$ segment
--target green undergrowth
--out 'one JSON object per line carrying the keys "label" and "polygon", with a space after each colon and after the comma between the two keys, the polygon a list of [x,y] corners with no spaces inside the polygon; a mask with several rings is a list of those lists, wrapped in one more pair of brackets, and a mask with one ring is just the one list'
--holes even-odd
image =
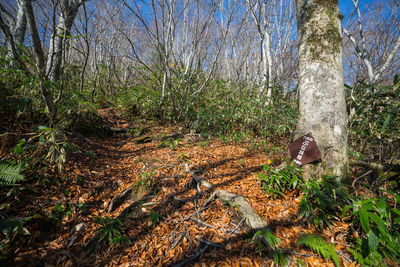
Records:
{"label": "green undergrowth", "polygon": [[370,159],[381,162],[391,162],[400,159],[400,118],[399,114],[400,104],[400,74],[395,76],[392,84],[387,86],[375,85],[369,85],[362,83],[352,87],[347,86],[347,91],[348,95],[347,100],[348,111],[350,115],[349,126],[349,145],[351,154],[354,158],[365,160]]}
{"label": "green undergrowth", "polygon": [[[352,246],[347,250],[357,262],[363,266],[390,266],[391,260],[400,263],[400,212],[399,208],[400,194],[395,190],[388,190],[390,183],[381,180],[378,186],[380,190],[364,188],[363,194],[358,194],[351,186],[339,183],[337,177],[329,176],[305,181],[299,177],[299,169],[293,166],[288,166],[277,171],[272,166],[266,165],[263,173],[258,176],[263,180],[262,190],[272,197],[279,197],[288,191],[297,190],[302,192],[302,198],[298,206],[298,219],[305,224],[316,227],[316,231],[322,231],[326,228],[332,228],[335,221],[343,221],[351,225],[350,231],[346,236],[346,241]],[[306,246],[328,261],[332,260],[335,266],[339,266],[339,260],[333,244],[329,244],[318,234],[300,236],[296,244]]]}
{"label": "green undergrowth", "polygon": [[[138,137],[149,130],[142,125],[143,119],[155,124],[175,125],[183,133],[196,133],[226,141],[246,142],[255,149],[266,149],[263,153],[282,154],[278,147],[291,141],[297,122],[298,104],[294,94],[286,94],[278,82],[273,86],[271,100],[264,95],[257,96],[258,87],[249,81],[236,82],[215,78],[208,81],[205,73],[198,71],[188,76],[178,67],[169,79],[165,98],[161,97],[162,68],[156,66],[140,79],[120,83],[106,79],[108,71],[106,64],[100,64],[98,73],[93,76],[88,75],[83,82],[81,76],[82,66],[65,63],[61,81],[55,83],[47,81],[43,84],[54,97],[57,112],[54,121],[50,121],[40,88],[42,84],[34,74],[28,74],[16,66],[12,67],[3,48],[0,52],[0,114],[2,118],[0,146],[13,146],[12,151],[0,159],[0,221],[3,253],[28,234],[26,225],[33,220],[35,213],[17,217],[12,212],[21,202],[22,195],[28,203],[33,192],[39,194],[40,189],[57,183],[68,199],[68,190],[63,190],[69,179],[61,180],[69,153],[82,153],[92,160],[97,156],[92,150],[82,151],[70,142],[71,138],[107,134],[107,122],[97,114],[98,109],[110,107],[122,112],[130,127],[124,137]],[[299,206],[299,218],[302,222],[322,228],[331,227],[333,220],[344,220],[352,224],[352,234],[347,241],[352,244],[351,254],[360,264],[373,266],[389,259],[399,262],[399,244],[398,175],[374,172],[363,181],[362,185],[366,193],[357,195],[354,190],[336,182],[334,176],[307,181],[301,180],[301,171],[293,165],[278,171],[271,166],[265,166],[264,171],[259,175],[264,191],[276,199],[292,189],[304,194]],[[387,86],[359,84],[346,88],[347,108],[350,115],[349,126],[350,157],[358,159],[377,161],[381,163],[392,163],[400,158],[400,122],[399,111],[400,81],[397,75],[392,84]],[[110,218],[97,219],[100,231],[108,241],[118,243],[123,233],[120,222]],[[315,238],[298,243],[311,248],[325,258],[337,264],[330,245]],[[68,216],[68,202],[55,207],[52,214],[45,215],[59,222],[62,217]],[[182,144],[180,139],[163,141],[162,146],[175,150]],[[9,145],[4,138],[17,128],[25,133],[15,133],[17,137]],[[25,50],[24,61],[34,69],[35,61]],[[158,223],[157,214],[151,214],[150,219],[154,225]],[[283,261],[281,250],[275,250],[278,260]],[[267,233],[258,233],[271,241],[275,239]],[[263,138],[263,145],[253,141],[257,138]],[[397,188],[388,183],[389,175],[392,182],[397,183]],[[209,144],[206,139],[200,146]],[[272,245],[278,249],[276,241]],[[318,244],[313,246],[314,239]]]}

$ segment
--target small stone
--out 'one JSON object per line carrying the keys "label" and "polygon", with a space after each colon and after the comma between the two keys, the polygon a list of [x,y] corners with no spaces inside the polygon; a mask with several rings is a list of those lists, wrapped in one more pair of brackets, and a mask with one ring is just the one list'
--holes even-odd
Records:
{"label": "small stone", "polygon": [[80,223],[76,225],[71,229],[76,232],[80,232],[85,230],[87,226],[83,221],[82,223]]}

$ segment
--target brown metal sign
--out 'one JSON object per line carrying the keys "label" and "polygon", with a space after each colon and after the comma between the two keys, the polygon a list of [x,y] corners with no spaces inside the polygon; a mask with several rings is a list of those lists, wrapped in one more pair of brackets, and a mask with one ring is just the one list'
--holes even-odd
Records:
{"label": "brown metal sign", "polygon": [[289,149],[292,160],[293,159],[297,166],[301,166],[314,161],[321,159],[322,157],[314,138],[311,133],[309,133],[292,142],[289,146]]}

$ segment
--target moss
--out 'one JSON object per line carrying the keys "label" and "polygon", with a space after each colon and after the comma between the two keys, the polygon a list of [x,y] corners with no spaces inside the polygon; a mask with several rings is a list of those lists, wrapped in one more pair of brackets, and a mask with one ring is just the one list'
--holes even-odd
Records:
{"label": "moss", "polygon": [[[309,34],[303,33],[306,38],[307,47],[309,48],[310,58],[312,60],[320,60],[325,61],[323,56],[334,54],[332,55],[337,55],[340,53],[340,49],[342,42],[340,31],[337,20],[340,13],[337,8],[337,0],[331,0],[328,5],[323,1],[318,1],[302,13],[302,21],[306,26],[304,30],[310,32]],[[315,12],[319,12],[316,15]]]}
{"label": "moss", "polygon": [[[322,161],[319,161],[314,163],[305,165],[303,167],[303,178],[307,180],[310,179],[318,179],[322,177],[327,175],[330,176],[336,176],[338,177],[338,181],[344,184],[349,184],[350,181],[349,168],[347,163],[340,165],[342,166],[337,166],[334,168],[328,168],[326,162]],[[338,173],[340,173],[339,177]]]}
{"label": "moss", "polygon": [[326,7],[330,7],[333,6],[338,5],[339,1],[337,0],[315,0],[315,4],[322,5]]}

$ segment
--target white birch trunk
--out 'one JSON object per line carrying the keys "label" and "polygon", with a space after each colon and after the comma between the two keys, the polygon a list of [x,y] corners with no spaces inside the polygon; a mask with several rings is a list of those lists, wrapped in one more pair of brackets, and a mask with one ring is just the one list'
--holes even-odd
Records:
{"label": "white birch trunk", "polygon": [[348,169],[347,146],[347,121],[342,64],[342,45],[340,13],[337,0],[326,1],[322,0],[297,0],[297,13],[299,44],[299,83],[298,87],[300,92],[299,119],[295,135],[295,139],[311,131],[323,156],[321,163],[305,165],[303,169],[305,178],[318,178],[324,175],[335,175],[341,178],[347,177]]}
{"label": "white birch trunk", "polygon": [[272,67],[271,43],[271,41],[269,29],[269,23],[266,11],[266,1],[263,1],[262,6],[263,29],[263,41],[264,53],[263,57],[264,63],[264,88],[265,86],[264,93],[266,90],[267,96],[267,100],[265,104],[267,106],[272,103],[271,102],[272,91],[271,87]]}
{"label": "white birch trunk", "polygon": [[400,47],[400,34],[398,35],[396,40],[394,44],[388,53],[388,55],[384,61],[383,61],[379,67],[373,67],[371,61],[366,54],[366,41],[363,28],[361,12],[359,6],[359,0],[352,0],[353,5],[357,14],[357,20],[359,31],[360,39],[359,43],[355,38],[348,30],[344,28],[343,31],[347,36],[355,48],[356,54],[359,60],[365,67],[367,72],[368,78],[369,83],[376,83],[382,76],[393,60],[396,54]]}
{"label": "white birch trunk", "polygon": [[8,24],[4,21],[3,22],[1,29],[5,38],[8,42],[7,47],[8,51],[7,56],[9,58],[14,60],[10,62],[12,67],[16,62],[20,61],[19,57],[21,52],[19,48],[24,44],[25,39],[25,35],[27,24],[26,14],[23,2],[20,0],[16,0],[17,8],[17,16],[15,19],[0,3],[0,15],[5,17]]}
{"label": "white birch trunk", "polygon": [[60,78],[61,65],[62,61],[63,48],[66,38],[70,35],[72,25],[75,18],[77,14],[79,6],[85,1],[71,0],[63,0],[61,3],[61,12],[55,31],[52,36],[50,40],[49,51],[46,66],[46,73],[50,81],[55,82],[59,80]]}
{"label": "white birch trunk", "polygon": [[27,23],[24,6],[21,0],[17,0],[17,6],[18,10],[16,22],[13,30],[14,34],[15,42],[17,46],[23,45],[25,39],[25,35]]}

